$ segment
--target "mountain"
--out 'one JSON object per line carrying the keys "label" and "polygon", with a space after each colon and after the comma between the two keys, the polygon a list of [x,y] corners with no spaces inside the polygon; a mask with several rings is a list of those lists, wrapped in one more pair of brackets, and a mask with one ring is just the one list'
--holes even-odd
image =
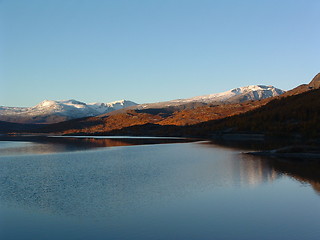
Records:
{"label": "mountain", "polygon": [[118,129],[146,124],[169,125],[183,126],[196,124],[206,121],[224,118],[245,112],[259,107],[271,100],[273,96],[277,97],[285,91],[270,86],[251,86],[233,89],[223,93],[207,95],[188,99],[183,99],[166,102],[151,104],[142,104],[122,109],[98,116],[90,118],[77,120],[70,122],[60,123],[41,129],[45,132],[58,132],[66,134],[78,133],[97,134],[103,134]]}
{"label": "mountain", "polygon": [[174,110],[181,109],[190,108],[194,108],[203,105],[212,104],[216,105],[237,103],[241,103],[250,100],[254,101],[268,98],[278,96],[286,92],[282,90],[272,86],[258,85],[250,85],[252,86],[241,87],[230,90],[225,92],[199,96],[191,98],[183,99],[178,99],[170,101],[146,104],[141,104],[131,108],[140,110],[145,109],[150,109],[169,108],[173,108]]}
{"label": "mountain", "polygon": [[[170,125],[148,124],[137,126],[130,126],[125,128],[112,130],[107,134],[126,135],[141,135],[142,132],[145,135],[168,136],[186,136],[210,138],[215,137],[220,137],[228,139],[234,137],[238,137],[249,134],[256,133],[272,136],[284,136],[288,139],[319,139],[320,135],[320,73],[308,84],[305,84],[291,90],[280,96],[263,100],[261,105],[257,104],[258,107],[255,107],[250,110],[237,114],[202,122],[196,124],[185,126]],[[233,106],[233,103],[225,106]]]}
{"label": "mountain", "polygon": [[71,99],[73,100],[63,100],[57,101],[49,100],[45,100],[33,107],[8,107],[0,106],[0,121],[12,122],[19,123],[55,123],[77,118],[89,117],[103,114],[131,106],[138,105],[131,101],[126,100],[122,100],[108,103],[86,103],[78,101]]}
{"label": "mountain", "polygon": [[309,84],[309,88],[314,89],[319,89],[320,87],[320,73],[318,73],[312,80]]}
{"label": "mountain", "polygon": [[[0,120],[14,122],[30,123],[34,122],[39,123],[55,123],[57,124],[47,125],[36,131],[43,132],[56,132],[67,134],[77,133],[98,134],[103,134],[118,129],[146,124],[169,125],[181,126],[192,125],[207,121],[220,119],[243,113],[258,108],[272,100],[285,92],[272,86],[256,85],[251,86],[237,88],[221,93],[200,96],[187,99],[181,99],[164,102],[156,103],[135,105],[134,103],[126,101],[116,102],[106,104],[100,103],[93,103],[87,104],[73,100],[63,101],[45,101],[31,108],[6,108],[0,109]],[[15,113],[10,115],[8,109]],[[69,121],[71,119],[75,120]]]}
{"label": "mountain", "polygon": [[[207,137],[209,138],[215,135],[231,133],[260,133],[276,135],[303,136],[320,136],[320,111],[320,79],[318,74],[310,83],[301,85],[278,96],[271,97],[260,100],[239,102],[243,99],[241,93],[248,93],[247,89],[254,90],[254,87],[239,88],[241,91],[234,89],[221,94],[216,94],[197,97],[191,99],[216,99],[222,98],[230,101],[237,98],[238,103],[224,103],[216,105],[217,101],[211,101],[215,104],[206,104],[193,108],[178,110],[171,112],[167,110],[171,108],[163,104],[163,108],[147,108],[150,105],[146,105],[146,108],[142,108],[143,104],[112,112],[112,113],[95,117],[52,125],[42,130],[44,132],[54,132],[62,134],[133,135],[180,136]],[[254,94],[249,91],[249,96],[258,96]],[[262,94],[259,96],[267,96]]]}
{"label": "mountain", "polygon": [[200,123],[192,127],[199,130],[197,131],[203,135],[211,135],[217,133],[237,133],[241,132],[250,133],[262,133],[272,135],[281,135],[295,137],[320,137],[320,84],[318,87],[302,93],[285,97],[274,99],[265,105],[251,111],[246,112],[242,114],[219,120]]}
{"label": "mountain", "polygon": [[252,85],[250,86],[237,88],[221,93],[206,95],[188,99],[185,100],[188,101],[194,101],[210,103],[214,102],[235,103],[251,100],[256,101],[254,100],[259,100],[271,97],[278,96],[286,92],[280,89],[279,89],[272,86],[258,85]]}
{"label": "mountain", "polygon": [[[31,132],[36,130],[40,125],[38,124],[28,124],[14,123],[10,122],[0,121],[0,138],[3,133],[17,132],[24,131]],[[46,126],[45,125],[41,125],[41,128],[42,127]]]}
{"label": "mountain", "polygon": [[[250,85],[252,86],[241,87],[229,90],[225,92],[199,96],[185,99],[178,99],[169,101],[150,103],[141,104],[108,113],[100,116],[100,117],[104,118],[124,113],[129,110],[132,110],[139,113],[145,113],[154,115],[159,114],[165,117],[171,116],[176,113],[182,111],[189,111],[188,114],[194,109],[202,110],[209,107],[233,104],[238,104],[250,101],[256,101],[270,98],[285,94],[285,91],[272,86],[258,85]],[[196,122],[192,120],[190,121],[183,121],[187,124],[196,123],[203,118],[200,116],[198,116]],[[210,120],[213,118],[210,117],[205,120]],[[221,106],[218,111],[221,112]]]}

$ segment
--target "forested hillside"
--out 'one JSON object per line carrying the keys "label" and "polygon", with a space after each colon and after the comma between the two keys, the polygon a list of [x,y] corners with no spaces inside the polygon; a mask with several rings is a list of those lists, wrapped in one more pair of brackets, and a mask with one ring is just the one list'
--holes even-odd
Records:
{"label": "forested hillside", "polygon": [[[241,132],[264,133],[275,135],[291,135],[298,134],[310,137],[316,137],[320,135],[320,90],[316,89],[297,95],[289,96],[285,98],[278,98],[259,108],[239,115],[216,121],[210,121],[198,124],[194,126],[195,133],[197,132],[202,135],[209,135],[213,132]],[[188,131],[191,131],[189,127]]]}

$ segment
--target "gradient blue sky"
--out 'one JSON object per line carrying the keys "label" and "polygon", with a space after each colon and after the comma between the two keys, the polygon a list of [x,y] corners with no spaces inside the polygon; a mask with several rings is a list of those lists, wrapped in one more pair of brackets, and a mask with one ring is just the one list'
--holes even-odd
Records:
{"label": "gradient blue sky", "polygon": [[54,0],[50,1],[36,0],[0,0],[0,105],[13,106],[32,106],[45,99],[57,100],[66,99],[75,99],[86,102],[108,102],[120,99],[128,99],[139,103],[152,102],[190,97],[224,91],[237,87],[256,84],[272,85],[284,89],[290,89],[300,84],[309,82],[315,74],[320,71],[320,25],[319,21],[320,1],[316,0],[258,0],[228,0],[136,0],[104,0]]}

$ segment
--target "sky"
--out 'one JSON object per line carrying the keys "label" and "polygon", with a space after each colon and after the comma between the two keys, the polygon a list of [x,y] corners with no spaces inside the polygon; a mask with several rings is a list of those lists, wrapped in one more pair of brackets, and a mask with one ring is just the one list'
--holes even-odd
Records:
{"label": "sky", "polygon": [[125,99],[141,103],[155,102],[222,92],[237,87],[260,84],[271,85],[286,90],[308,82],[320,71],[320,26],[319,19],[320,1],[316,0],[190,0],[56,0],[49,1],[36,0],[0,0],[0,106],[32,106],[46,99],[52,100],[73,99],[85,102],[111,102],[116,100]]}

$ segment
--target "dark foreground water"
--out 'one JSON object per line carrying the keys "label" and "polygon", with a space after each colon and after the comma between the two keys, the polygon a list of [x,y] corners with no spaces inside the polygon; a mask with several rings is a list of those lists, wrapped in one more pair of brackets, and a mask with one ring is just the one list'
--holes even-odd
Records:
{"label": "dark foreground water", "polygon": [[317,161],[301,163],[274,159],[265,159],[241,154],[241,150],[205,143],[183,143],[148,145],[136,145],[129,143],[121,145],[118,140],[117,148],[102,142],[95,147],[88,139],[87,144],[73,144],[67,148],[68,144],[19,142],[0,142],[0,210],[0,239],[48,239],[139,239],[193,239],[197,240],[216,239],[320,239],[320,196],[319,165]]}

